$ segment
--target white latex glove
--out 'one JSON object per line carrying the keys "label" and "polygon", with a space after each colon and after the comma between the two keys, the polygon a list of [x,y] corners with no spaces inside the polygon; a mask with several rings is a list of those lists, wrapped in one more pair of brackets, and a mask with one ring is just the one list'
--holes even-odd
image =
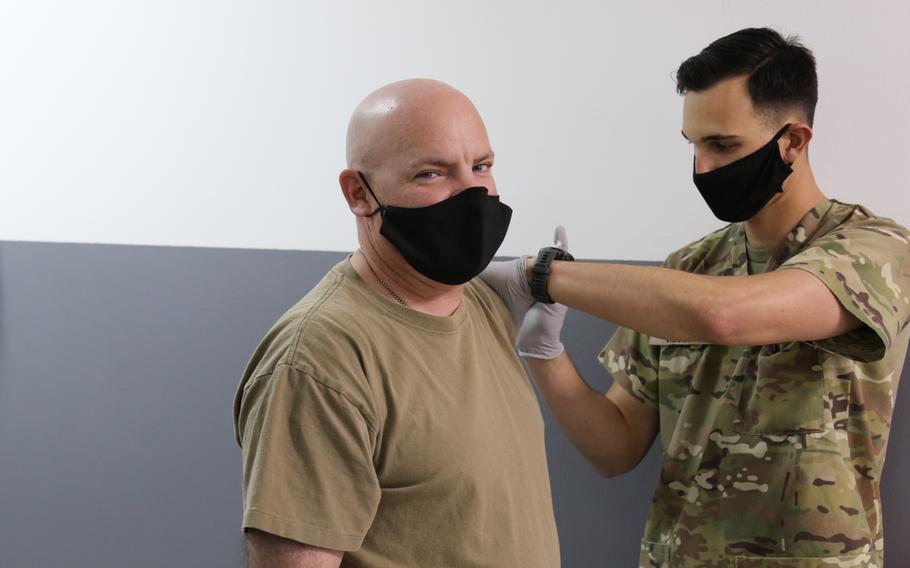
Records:
{"label": "white latex glove", "polygon": [[[552,359],[563,353],[565,349],[560,339],[560,335],[567,309],[565,305],[535,303],[527,312],[517,332],[516,342],[519,354],[524,357],[543,359]],[[566,232],[563,226],[558,226],[554,233],[554,246],[568,253],[568,244]],[[528,295],[531,289],[528,284]]]}
{"label": "white latex glove", "polygon": [[526,274],[527,260],[533,257],[527,254],[517,259],[509,261],[493,261],[480,273],[479,277],[495,290],[511,313],[513,324],[517,329],[528,311],[536,301],[532,297]]}
{"label": "white latex glove", "polygon": [[569,252],[568,242],[567,238],[567,234],[565,228],[560,225],[555,228],[553,238],[554,242],[553,246],[560,249],[565,252]]}
{"label": "white latex glove", "polygon": [[523,321],[517,332],[516,342],[519,355],[523,357],[542,359],[553,359],[564,352],[564,346],[560,339],[560,334],[567,310],[566,306],[557,303],[551,304],[535,303],[525,316]]}

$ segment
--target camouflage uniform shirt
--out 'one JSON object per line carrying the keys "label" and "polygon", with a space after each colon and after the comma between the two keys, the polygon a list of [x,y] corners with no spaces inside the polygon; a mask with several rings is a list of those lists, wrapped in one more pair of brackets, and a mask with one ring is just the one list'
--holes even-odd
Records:
{"label": "camouflage uniform shirt", "polygon": [[668,256],[665,267],[706,275],[749,275],[751,270],[800,269],[816,275],[863,325],[855,331],[825,340],[757,346],[731,346],[669,343],[621,327],[599,356],[617,382],[644,403],[658,409],[663,463],[642,541],[641,566],[670,567],[882,567],[883,536],[879,486],[898,382],[910,337],[910,232],[888,219],[877,217],[862,207],[825,199],[805,215],[779,248],[760,258],[751,258],[743,224],[732,224]]}

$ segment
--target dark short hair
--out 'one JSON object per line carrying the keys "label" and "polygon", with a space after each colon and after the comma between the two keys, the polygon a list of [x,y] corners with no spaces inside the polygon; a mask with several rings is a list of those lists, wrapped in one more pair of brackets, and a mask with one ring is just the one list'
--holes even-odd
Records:
{"label": "dark short hair", "polygon": [[679,66],[676,77],[677,91],[683,95],[690,91],[699,92],[710,88],[722,80],[736,76],[748,75],[748,91],[754,107],[761,112],[777,113],[795,109],[803,112],[809,125],[813,124],[818,95],[816,65],[812,52],[802,44],[797,36],[782,37],[778,32],[768,28],[746,28],[716,40],[698,54],[687,59]]}

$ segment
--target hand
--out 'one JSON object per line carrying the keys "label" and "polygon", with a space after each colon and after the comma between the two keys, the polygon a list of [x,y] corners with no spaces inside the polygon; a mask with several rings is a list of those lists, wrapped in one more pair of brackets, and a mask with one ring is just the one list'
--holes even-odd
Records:
{"label": "hand", "polygon": [[[560,339],[560,334],[568,308],[560,304],[550,304],[536,303],[528,311],[517,333],[516,342],[520,356],[541,359],[552,359],[563,353],[565,349]],[[568,241],[564,226],[558,226],[554,232],[554,246],[568,253]]]}
{"label": "hand", "polygon": [[[509,261],[499,261],[491,262],[479,277],[495,290],[509,310],[516,329],[520,326],[525,315],[536,301],[531,294],[529,279],[530,269],[534,264],[534,257],[530,255],[525,255],[517,259]],[[568,252],[567,236],[564,227],[558,226],[554,233],[554,246]]]}
{"label": "hand", "polygon": [[[569,253],[567,236],[565,228],[560,225],[554,231],[553,244],[552,246],[561,250],[566,253]],[[537,257],[526,257],[525,270],[525,275],[529,290],[532,277],[532,269],[536,263]],[[528,293],[530,294],[530,289]]]}
{"label": "hand", "polygon": [[527,313],[517,333],[516,342],[519,356],[541,359],[552,359],[562,354],[565,349],[560,339],[560,334],[567,310],[566,306],[559,304],[551,304],[535,303]]}
{"label": "hand", "polygon": [[529,259],[534,259],[529,254],[510,261],[492,261],[479,276],[491,287],[495,290],[511,313],[513,324],[517,329],[528,311],[535,302],[531,295],[530,288],[526,275],[526,267]]}
{"label": "hand", "polygon": [[557,226],[554,232],[554,242],[553,246],[562,250],[565,252],[569,252],[567,236],[566,230],[562,225]]}

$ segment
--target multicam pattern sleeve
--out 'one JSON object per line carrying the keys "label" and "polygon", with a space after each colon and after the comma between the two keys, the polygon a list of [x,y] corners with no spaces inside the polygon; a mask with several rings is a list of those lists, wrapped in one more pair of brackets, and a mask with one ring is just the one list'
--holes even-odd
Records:
{"label": "multicam pattern sleeve", "polygon": [[851,332],[835,337],[810,343],[819,348],[857,361],[870,362],[881,360],[910,321],[910,235],[906,229],[888,219],[873,216],[861,208],[857,208],[851,218],[841,226],[813,242],[805,249],[782,264],[780,269],[800,269],[815,275],[830,289],[844,308],[862,322],[863,326]]}
{"label": "multicam pattern sleeve", "polygon": [[626,328],[619,328],[598,356],[600,362],[618,383],[637,399],[650,407],[658,408],[658,386],[659,348],[649,345],[649,336]]}

